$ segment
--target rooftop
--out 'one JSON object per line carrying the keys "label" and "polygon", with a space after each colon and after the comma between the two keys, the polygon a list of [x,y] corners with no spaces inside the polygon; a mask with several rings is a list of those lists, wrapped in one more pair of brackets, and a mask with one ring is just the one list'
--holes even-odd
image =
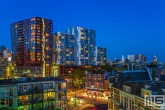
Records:
{"label": "rooftop", "polygon": [[36,82],[51,81],[65,81],[65,80],[59,77],[38,77],[32,78],[34,77],[29,78],[23,77],[22,78],[12,79],[8,79],[0,80],[0,85],[9,85],[21,83],[27,83]]}

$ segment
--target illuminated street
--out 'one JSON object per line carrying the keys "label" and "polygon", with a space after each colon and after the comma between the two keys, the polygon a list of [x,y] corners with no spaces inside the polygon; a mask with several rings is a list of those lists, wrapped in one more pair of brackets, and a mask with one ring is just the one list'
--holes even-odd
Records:
{"label": "illuminated street", "polygon": [[92,96],[89,96],[89,97],[85,94],[87,93],[82,91],[84,90],[80,90],[76,92],[76,98],[74,98],[75,96],[75,92],[72,92],[74,91],[68,93],[68,100],[69,98],[68,106],[68,110],[74,110],[72,109],[79,110],[87,110],[84,108],[89,107],[94,107],[94,105],[99,104],[105,104],[107,103],[107,99],[99,97],[95,98],[95,97],[94,95],[92,99]]}

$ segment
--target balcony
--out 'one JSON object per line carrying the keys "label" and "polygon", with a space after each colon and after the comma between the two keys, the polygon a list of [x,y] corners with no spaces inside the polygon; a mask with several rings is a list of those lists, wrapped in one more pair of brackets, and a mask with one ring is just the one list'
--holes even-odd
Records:
{"label": "balcony", "polygon": [[42,93],[43,91],[44,90],[37,87],[36,87],[32,90],[34,94],[35,93]]}
{"label": "balcony", "polygon": [[30,91],[18,91],[18,96],[23,95],[28,95],[32,94],[32,90],[28,90]]}
{"label": "balcony", "polygon": [[119,110],[126,110],[126,107],[121,104],[119,106]]}
{"label": "balcony", "polygon": [[66,97],[68,96],[61,96],[61,100],[62,98],[63,100],[68,98]]}
{"label": "balcony", "polygon": [[116,105],[120,105],[120,101],[113,98],[111,98],[111,101],[115,103]]}
{"label": "balcony", "polygon": [[31,104],[31,100],[27,101],[29,100],[18,100],[18,106]]}
{"label": "balcony", "polygon": [[56,105],[56,108],[66,108],[67,106],[67,104],[59,105],[60,104]]}
{"label": "balcony", "polygon": [[43,101],[42,98],[35,98],[34,100],[33,98],[33,103],[38,103]]}
{"label": "balcony", "polygon": [[53,110],[54,109],[54,105],[47,105],[49,106],[45,107],[45,110]]}
{"label": "balcony", "polygon": [[55,97],[51,96],[50,95],[47,99],[47,100],[52,101],[56,100],[55,99]]}
{"label": "balcony", "polygon": [[62,107],[67,107],[67,104],[63,104]]}
{"label": "balcony", "polygon": [[47,88],[49,89],[44,89],[44,92],[54,92],[54,89],[52,88]]}

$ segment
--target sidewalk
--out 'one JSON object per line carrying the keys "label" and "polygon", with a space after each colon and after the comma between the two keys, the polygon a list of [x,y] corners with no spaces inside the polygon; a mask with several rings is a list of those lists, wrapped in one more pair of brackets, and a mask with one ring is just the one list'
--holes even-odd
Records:
{"label": "sidewalk", "polygon": [[76,106],[75,108],[75,103],[73,102],[68,102],[68,110],[75,110],[81,107],[83,105],[80,105],[77,101]]}

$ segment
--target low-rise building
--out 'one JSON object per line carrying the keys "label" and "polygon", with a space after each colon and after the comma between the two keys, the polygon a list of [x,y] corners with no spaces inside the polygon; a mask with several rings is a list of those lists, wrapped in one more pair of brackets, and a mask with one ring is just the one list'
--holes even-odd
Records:
{"label": "low-rise building", "polygon": [[108,84],[106,79],[105,81],[105,76],[106,72],[104,71],[93,71],[91,72],[87,72],[86,75],[85,88],[87,91],[87,95],[90,96],[90,95],[95,98],[98,97],[107,97],[104,95],[106,95],[105,93],[108,88]]}
{"label": "low-rise building", "polygon": [[149,68],[145,70],[144,69],[138,70],[124,71],[117,74],[109,77],[109,89],[110,94],[108,100],[108,110],[159,110],[163,108],[155,103],[156,102],[146,100],[145,97],[148,96],[149,98],[153,96],[151,95],[164,95],[165,93],[164,88],[165,88],[164,84],[165,85],[164,81],[160,82],[156,81],[153,80],[151,76],[151,71],[150,73]]}
{"label": "low-rise building", "polygon": [[6,107],[9,108],[14,108],[18,110],[67,110],[67,86],[67,82],[64,80],[60,78],[46,77],[48,78],[35,78],[31,77],[33,78],[23,78],[4,80],[0,80],[0,99],[1,103],[0,104],[0,108]]}

